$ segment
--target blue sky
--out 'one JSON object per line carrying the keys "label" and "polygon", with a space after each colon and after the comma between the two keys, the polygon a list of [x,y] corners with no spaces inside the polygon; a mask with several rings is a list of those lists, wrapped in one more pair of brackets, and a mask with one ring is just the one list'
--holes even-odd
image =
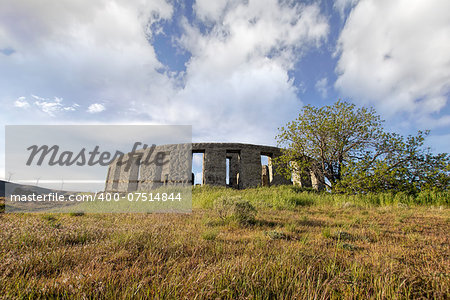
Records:
{"label": "blue sky", "polygon": [[[274,145],[277,128],[295,118],[303,104],[328,105],[340,98],[359,105],[373,106],[385,121],[386,129],[404,134],[413,134],[419,129],[432,129],[429,144],[437,152],[450,152],[450,141],[450,2],[446,0],[415,1],[349,0],[325,1],[225,0],[177,1],[69,0],[49,1],[2,0],[0,4],[0,98],[2,125],[11,124],[188,124],[193,126],[193,140],[242,142]],[[0,169],[4,170],[2,146]]]}

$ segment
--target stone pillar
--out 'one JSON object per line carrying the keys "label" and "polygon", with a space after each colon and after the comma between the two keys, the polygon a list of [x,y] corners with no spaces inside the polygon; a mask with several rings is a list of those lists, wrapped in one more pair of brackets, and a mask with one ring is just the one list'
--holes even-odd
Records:
{"label": "stone pillar", "polygon": [[238,189],[239,187],[238,177],[240,166],[240,158],[238,153],[227,153],[227,158],[229,158],[229,186],[233,188]]}
{"label": "stone pillar", "polygon": [[316,171],[316,172],[311,171],[311,178],[310,176],[312,188],[318,191],[322,191],[325,189],[324,178],[325,180],[324,175],[320,172]]}
{"label": "stone pillar", "polygon": [[298,164],[298,163],[293,161],[291,162],[293,169],[292,175],[293,183],[294,185],[306,188],[308,188],[312,186],[311,180],[311,176],[309,173],[303,172],[299,169]]}
{"label": "stone pillar", "polygon": [[171,178],[172,152],[170,151],[163,151],[160,153],[164,153],[164,160],[163,158],[164,164],[160,167],[161,169],[161,178],[162,184],[163,186],[170,185],[172,180]]}
{"label": "stone pillar", "polygon": [[282,154],[272,154],[269,158],[268,162],[270,185],[291,185],[292,183],[291,181],[283,176],[279,170],[279,166],[275,163],[274,159],[280,156]]}
{"label": "stone pillar", "polygon": [[133,156],[132,161],[128,174],[129,174],[127,192],[133,192],[138,190],[139,170],[141,157],[137,156]]}
{"label": "stone pillar", "polygon": [[138,190],[146,191],[163,186],[162,185],[162,166],[157,164],[156,161],[159,161],[158,158],[160,151],[151,149],[147,149],[144,153],[141,160],[140,175],[140,179],[139,183]]}
{"label": "stone pillar", "polygon": [[252,187],[256,187],[261,185],[261,152],[257,150],[249,149],[241,149],[241,166],[239,180],[239,188],[243,188],[243,189]]}
{"label": "stone pillar", "polygon": [[118,162],[118,160],[117,160],[113,162],[111,166],[112,166],[111,174],[112,178],[111,187],[110,191],[118,191],[120,177],[121,167],[117,164]]}
{"label": "stone pillar", "polygon": [[[127,153],[123,158],[123,163],[120,167],[119,179],[117,191],[122,192],[129,192],[136,191],[138,186],[137,183],[139,171],[139,165],[140,157],[135,155],[131,156]],[[128,161],[131,159],[131,166]],[[117,165],[116,168],[120,166]]]}
{"label": "stone pillar", "polygon": [[126,162],[128,159],[128,155],[124,155],[123,158],[124,163],[116,166],[120,171],[119,170],[119,175],[118,182],[117,191],[122,192],[126,192],[128,188],[129,170],[127,173],[125,170],[126,166]]}
{"label": "stone pillar", "polygon": [[106,180],[105,187],[105,191],[112,191],[113,184],[114,180],[115,164],[111,163],[108,167],[107,179]]}
{"label": "stone pillar", "polygon": [[203,184],[221,186],[226,186],[226,150],[214,149],[206,149],[204,154],[203,171]]}
{"label": "stone pillar", "polygon": [[[191,144],[179,144],[177,145],[172,145],[169,150],[170,150],[170,154],[165,158],[170,160],[169,166],[168,179],[168,185],[179,186],[184,186],[193,185],[194,179],[192,172],[192,148]],[[165,174],[165,169],[161,173]]]}

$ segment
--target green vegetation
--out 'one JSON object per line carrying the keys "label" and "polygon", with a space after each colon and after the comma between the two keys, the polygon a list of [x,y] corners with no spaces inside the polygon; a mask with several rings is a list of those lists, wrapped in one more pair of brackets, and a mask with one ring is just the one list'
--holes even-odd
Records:
{"label": "green vegetation", "polygon": [[345,194],[336,194],[324,192],[316,192],[310,189],[303,189],[299,187],[291,186],[261,187],[254,189],[238,190],[206,186],[193,188],[193,202],[194,208],[214,208],[214,202],[218,199],[225,199],[236,200],[243,199],[250,202],[256,209],[294,210],[298,210],[305,206],[330,206],[345,207],[350,206],[367,207],[393,205],[396,206],[408,206],[425,205],[444,206],[446,207],[450,205],[450,191],[424,190],[415,195],[411,195],[403,192],[391,192],[360,194],[351,195]]}
{"label": "green vegetation", "polygon": [[227,222],[233,221],[238,223],[240,225],[247,225],[254,224],[255,220],[256,210],[250,202],[246,200],[242,200],[242,198],[237,196],[231,197],[226,196],[222,196],[214,200],[213,206],[218,216],[222,221]]}
{"label": "green vegetation", "polygon": [[238,191],[224,188],[198,187],[193,189],[193,212],[189,214],[0,214],[0,298],[78,298],[119,298],[123,299],[148,298],[196,298],[255,299],[280,298],[287,299],[321,298],[401,299],[408,298],[447,299],[450,292],[450,275],[448,235],[450,224],[449,192],[421,192],[415,197],[404,193],[369,195],[337,195],[304,191],[294,187],[282,186]]}
{"label": "green vegetation", "polygon": [[411,195],[417,195],[421,190],[433,189],[441,191],[448,191],[450,186],[450,157],[447,153],[433,154],[429,148],[424,147],[424,141],[429,132],[419,131],[417,135],[405,137],[395,133],[386,132],[382,127],[382,121],[373,108],[357,108],[354,104],[338,101],[334,105],[317,108],[309,105],[303,107],[297,119],[280,128],[280,132],[277,138],[279,145],[286,148],[284,154],[278,159],[279,169],[289,178],[292,172],[308,174],[312,172],[318,175],[321,184],[328,186],[328,190],[353,194],[362,193],[376,193],[394,190],[404,192]]}

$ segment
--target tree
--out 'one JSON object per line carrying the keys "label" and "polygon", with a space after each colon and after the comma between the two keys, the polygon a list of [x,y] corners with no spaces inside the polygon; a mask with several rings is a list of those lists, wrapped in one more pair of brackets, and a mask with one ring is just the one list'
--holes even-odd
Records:
{"label": "tree", "polygon": [[379,145],[371,151],[367,151],[366,155],[362,159],[350,161],[344,168],[343,173],[343,179],[337,184],[336,189],[342,191],[349,191],[354,193],[365,192],[374,192],[390,190],[405,192],[409,194],[416,194],[423,189],[448,190],[450,183],[449,171],[450,171],[449,157],[447,153],[443,153],[435,155],[431,153],[430,148],[424,147],[424,140],[430,131],[422,132],[420,130],[416,136],[408,136],[406,139],[399,135],[395,134],[384,134],[383,143]]}
{"label": "tree", "polygon": [[[428,185],[441,185],[444,189],[448,187],[448,154],[432,155],[429,149],[423,149],[423,142],[428,132],[419,132],[416,137],[410,136],[405,140],[402,136],[394,133],[387,133],[383,130],[382,121],[373,108],[358,108],[354,105],[346,102],[338,101],[332,105],[319,108],[309,105],[303,107],[297,119],[279,129],[280,133],[277,137],[278,144],[286,149],[283,154],[278,160],[279,166],[285,166],[282,170],[287,177],[293,173],[307,174],[312,173],[319,174],[320,183],[334,190],[360,192],[393,188],[400,185],[404,188],[415,186],[417,190]],[[430,176],[425,178],[423,174]]]}

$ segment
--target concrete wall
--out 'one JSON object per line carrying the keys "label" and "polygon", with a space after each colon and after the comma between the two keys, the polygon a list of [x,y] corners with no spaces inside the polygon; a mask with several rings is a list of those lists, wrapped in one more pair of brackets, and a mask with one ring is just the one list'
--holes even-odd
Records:
{"label": "concrete wall", "polygon": [[[135,153],[132,158],[133,163],[127,172],[126,165],[119,166],[117,159],[110,165],[105,187],[106,191],[115,191],[126,192],[138,190],[150,190],[165,185],[193,184],[192,179],[192,153],[204,153],[203,162],[203,184],[219,186],[226,186],[226,160],[229,159],[229,187],[240,189],[262,186],[262,171],[266,173],[265,185],[293,184],[290,180],[283,177],[277,170],[278,166],[274,164],[273,160],[282,154],[281,149],[276,147],[236,143],[193,143],[187,144],[162,145],[152,149],[140,150]],[[320,189],[319,178],[320,174],[310,174],[313,181],[313,187]],[[261,164],[261,155],[269,156],[269,164],[263,170]],[[155,162],[163,153],[165,164],[161,165],[147,162]],[[123,159],[130,159],[129,153]]]}

